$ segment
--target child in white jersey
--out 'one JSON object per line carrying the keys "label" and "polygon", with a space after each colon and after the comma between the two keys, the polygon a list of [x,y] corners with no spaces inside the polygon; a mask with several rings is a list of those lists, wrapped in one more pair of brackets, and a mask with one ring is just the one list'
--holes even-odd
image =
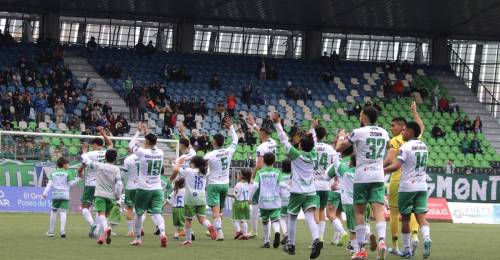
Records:
{"label": "child in white jersey", "polygon": [[[108,226],[108,218],[115,203],[115,199],[121,197],[122,187],[120,170],[114,163],[117,157],[117,150],[111,149],[106,151],[105,158],[106,163],[92,161],[86,154],[82,154],[83,164],[96,171],[96,186],[94,203],[96,211],[98,212],[97,224],[100,235],[97,241],[98,244],[102,245],[105,239],[107,244],[111,244],[111,227]],[[82,170],[78,173],[83,174]]]}
{"label": "child in white jersey", "polygon": [[54,235],[54,231],[56,223],[56,215],[59,211],[60,219],[60,234],[62,239],[66,237],[65,229],[67,214],[69,207],[69,191],[70,187],[75,185],[81,179],[77,177],[76,179],[72,180],[70,175],[68,171],[69,166],[69,162],[66,158],[62,157],[57,160],[57,169],[53,173],[49,174],[48,179],[48,183],[43,193],[43,197],[46,198],[48,197],[48,192],[52,189],[52,209],[50,215],[50,222],[49,229],[46,236],[53,237]]}
{"label": "child in white jersey", "polygon": [[178,240],[180,236],[185,235],[184,231],[185,219],[184,205],[185,191],[185,178],[177,178],[174,184],[173,190],[169,197],[171,198],[169,202],[172,207],[172,212],[173,224],[175,228],[174,236],[174,240]]}
{"label": "child in white jersey", "polygon": [[270,230],[269,223],[271,221],[274,232],[273,248],[277,248],[280,243],[280,226],[279,221],[280,217],[281,205],[280,188],[286,186],[282,178],[282,174],[280,170],[272,167],[276,158],[273,153],[266,153],[264,156],[264,162],[265,166],[256,172],[256,175],[253,183],[252,192],[254,194],[258,188],[259,190],[259,206],[260,214],[263,226],[263,233],[264,245],[260,248],[270,248]]}
{"label": "child in white jersey", "polygon": [[239,181],[236,185],[234,189],[234,201],[232,209],[232,219],[235,231],[235,235],[234,239],[243,240],[248,240],[248,222],[250,218],[250,212],[249,201],[251,200],[250,193],[250,183],[252,172],[248,169],[242,169],[238,175],[238,179]]}
{"label": "child in white jersey", "polygon": [[211,239],[214,240],[217,238],[217,233],[214,227],[206,217],[205,213],[206,207],[206,192],[205,190],[207,181],[206,177],[207,171],[207,163],[201,156],[195,156],[191,159],[190,168],[181,169],[185,159],[179,159],[174,167],[173,172],[170,178],[171,180],[175,180],[179,176],[185,179],[185,199],[184,203],[185,213],[185,225],[186,239],[183,245],[188,246],[192,246],[192,219],[196,216],[200,224],[207,228],[210,234]]}

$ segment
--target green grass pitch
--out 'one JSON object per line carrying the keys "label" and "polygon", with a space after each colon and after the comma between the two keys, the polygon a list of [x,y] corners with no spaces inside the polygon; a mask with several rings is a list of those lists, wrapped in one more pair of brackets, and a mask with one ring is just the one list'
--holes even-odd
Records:
{"label": "green grass pitch", "polygon": [[[160,259],[191,260],[234,259],[243,260],[247,259],[258,260],[271,259],[275,260],[288,259],[308,259],[310,250],[306,248],[310,242],[310,236],[305,223],[298,221],[297,256],[287,256],[281,249],[260,249],[261,239],[245,241],[236,241],[232,239],[232,226],[228,218],[224,222],[226,240],[222,242],[211,241],[204,235],[204,231],[198,223],[193,226],[198,238],[191,247],[187,248],[181,245],[182,241],[173,241],[171,237],[173,228],[170,216],[165,216],[169,244],[168,248],[159,248],[159,238],[152,235],[153,227],[152,220],[148,217],[145,223],[146,235],[143,240],[144,245],[139,247],[133,247],[129,245],[130,239],[126,237],[126,225],[124,221],[114,231],[118,233],[110,245],[98,246],[94,240],[87,237],[88,228],[80,214],[69,214],[66,229],[68,237],[64,239],[58,237],[59,221],[56,227],[56,237],[50,238],[45,236],[48,226],[49,218],[48,214],[25,214],[3,213],[0,217],[1,240],[0,245],[0,259],[118,259],[122,260],[137,259]],[[431,223],[431,234],[433,241],[433,250],[430,259],[495,259],[500,247],[499,241],[500,225],[474,225],[439,223]],[[350,259],[344,247],[331,246],[332,227],[328,224],[325,239],[325,246],[319,259]],[[420,247],[414,259],[422,259],[422,247]],[[375,259],[375,253],[370,252],[370,259]],[[388,259],[399,259],[399,257],[388,256]]]}

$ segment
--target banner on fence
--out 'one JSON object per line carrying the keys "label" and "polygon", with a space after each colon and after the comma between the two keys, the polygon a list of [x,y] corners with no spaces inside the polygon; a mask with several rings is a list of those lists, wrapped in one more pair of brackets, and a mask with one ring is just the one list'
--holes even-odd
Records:
{"label": "banner on fence", "polygon": [[500,201],[500,197],[498,193],[498,188],[500,180],[500,175],[476,175],[472,176],[460,175],[450,175],[429,173],[427,179],[430,197],[443,198],[447,199],[450,202],[469,202],[492,203],[496,203]]}
{"label": "banner on fence", "polygon": [[451,214],[454,223],[480,224],[500,224],[500,205],[496,204],[484,203],[469,203],[452,202],[448,203]]}
{"label": "banner on fence", "polygon": [[49,212],[52,206],[50,196],[45,200],[42,195],[44,188],[34,187],[16,187],[0,186],[0,212]]}

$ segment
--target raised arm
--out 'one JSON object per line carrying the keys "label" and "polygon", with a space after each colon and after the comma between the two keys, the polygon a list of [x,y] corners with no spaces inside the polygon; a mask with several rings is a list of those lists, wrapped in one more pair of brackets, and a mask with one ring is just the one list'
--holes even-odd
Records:
{"label": "raised arm", "polygon": [[281,119],[278,113],[276,111],[272,116],[272,120],[274,124],[276,130],[278,134],[278,138],[285,148],[288,153],[292,147],[292,146],[289,142],[288,136],[287,135],[283,129],[281,123]]}
{"label": "raised arm", "polygon": [[71,187],[76,185],[80,180],[80,179],[78,176],[72,180],[68,182],[68,185]]}
{"label": "raised arm", "polygon": [[137,127],[137,131],[130,141],[129,144],[129,149],[133,152],[135,153],[137,151],[139,147],[138,142],[138,138],[141,133],[146,134],[145,125],[144,127],[143,123],[139,123]]}
{"label": "raised arm", "polygon": [[232,140],[231,146],[230,148],[235,150],[238,143],[238,136],[235,130],[233,122],[231,118],[230,117],[226,117],[224,120],[224,124],[225,126],[228,130]]}
{"label": "raised arm", "polygon": [[113,148],[113,144],[112,141],[106,133],[106,132],[103,127],[100,126],[97,128],[99,132],[103,138],[106,145],[108,149],[112,149]]}
{"label": "raised arm", "polygon": [[412,115],[415,121],[419,126],[421,129],[421,133],[420,137],[422,137],[424,133],[425,129],[425,126],[419,114],[418,114],[416,102],[414,100],[411,105],[411,109]]}
{"label": "raised arm", "polygon": [[179,133],[181,137],[186,139],[189,140],[189,139],[185,132],[185,127],[183,125],[179,125],[178,128]]}
{"label": "raised arm", "polygon": [[180,171],[181,167],[185,161],[186,158],[184,157],[179,157],[174,166],[173,169],[172,175],[170,176],[170,180],[173,181],[176,179]]}
{"label": "raised arm", "polygon": [[352,145],[351,141],[344,130],[342,130],[336,135],[338,135],[337,140],[336,147],[335,147],[337,152],[341,153]]}
{"label": "raised arm", "polygon": [[318,119],[314,119],[311,125],[311,130],[310,128],[309,133],[311,133],[315,146],[317,142],[317,137],[315,129],[319,124],[319,123]]}

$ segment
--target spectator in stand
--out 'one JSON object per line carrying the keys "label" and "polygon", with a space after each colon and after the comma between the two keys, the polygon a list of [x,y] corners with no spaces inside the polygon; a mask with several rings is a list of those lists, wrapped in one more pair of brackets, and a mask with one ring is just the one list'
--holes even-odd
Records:
{"label": "spectator in stand", "polygon": [[164,127],[162,129],[162,137],[165,139],[171,139],[172,137],[172,130],[168,125],[164,125]]}
{"label": "spectator in stand", "polygon": [[267,79],[270,80],[277,80],[278,78],[278,74],[274,67],[273,66],[269,66],[269,71],[267,73]]}
{"label": "spectator in stand", "polygon": [[66,112],[64,120],[66,122],[68,122],[69,118],[69,116],[73,115],[75,110],[76,109],[78,104],[78,100],[74,99],[73,97],[69,97],[66,103],[65,104],[65,112]]}
{"label": "spectator in stand", "polygon": [[455,98],[452,98],[451,103],[449,105],[450,113],[455,112],[455,113],[459,113],[459,107],[458,103]]}
{"label": "spectator in stand", "polygon": [[13,104],[15,111],[15,117],[16,121],[27,121],[26,113],[25,112],[25,107],[27,104],[25,101],[25,100],[23,95],[19,95],[16,100]]}
{"label": "spectator in stand", "polygon": [[80,128],[80,122],[79,118],[75,115],[74,116],[73,114],[69,116],[68,123],[67,122],[68,129],[73,131],[81,129]]}
{"label": "spectator in stand", "polygon": [[142,91],[138,98],[138,102],[137,106],[138,110],[138,120],[140,121],[144,121],[145,119],[144,115],[147,111],[147,102],[148,102],[145,91]]}
{"label": "spectator in stand", "polygon": [[467,137],[467,135],[465,135],[463,140],[460,141],[459,145],[461,149],[461,152],[466,155],[466,154],[470,152],[470,143]]}
{"label": "spectator in stand", "polygon": [[91,105],[89,104],[83,109],[82,114],[82,120],[86,126],[90,126],[92,124]]}
{"label": "spectator in stand", "polygon": [[227,97],[226,101],[227,103],[227,110],[230,117],[234,117],[235,107],[236,109],[237,100],[233,93],[230,93]]}
{"label": "spectator in stand", "polygon": [[223,102],[218,102],[216,108],[216,112],[219,117],[221,123],[221,127],[223,123],[223,120],[222,120],[224,116],[225,108]]}
{"label": "spectator in stand", "polygon": [[431,132],[433,137],[436,139],[444,137],[446,133],[444,133],[444,131],[439,127],[437,123],[433,126],[433,127]]}
{"label": "spectator in stand", "polygon": [[3,37],[4,41],[7,45],[9,45],[15,42],[14,38],[12,36],[8,30],[6,30]]}
{"label": "spectator in stand", "polygon": [[185,66],[181,66],[179,73],[179,79],[184,82],[189,82],[191,81],[191,77],[187,72],[187,70]]}
{"label": "spectator in stand", "polygon": [[242,95],[242,100],[247,106],[248,109],[250,105],[251,96],[253,91],[253,88],[251,84],[246,84],[248,85],[243,86],[241,93]]}
{"label": "spectator in stand", "polygon": [[34,103],[36,114],[36,122],[44,122],[45,120],[45,113],[46,109],[48,106],[48,102],[45,94],[41,93],[39,93],[36,98]]}
{"label": "spectator in stand", "polygon": [[465,132],[468,133],[469,131],[473,131],[474,129],[473,125],[472,124],[467,115],[465,117],[464,115],[463,123],[463,127]]}
{"label": "spectator in stand", "polygon": [[264,95],[260,88],[258,86],[255,91],[254,99],[254,103],[257,105],[263,105],[265,104],[265,100]]}
{"label": "spectator in stand", "polygon": [[155,46],[154,46],[152,41],[150,40],[145,48],[145,52],[149,59],[154,54],[156,50]]}
{"label": "spectator in stand", "polygon": [[264,60],[262,60],[260,66],[259,75],[259,79],[261,80],[265,80],[267,79],[266,70],[266,64]]}
{"label": "spectator in stand", "polygon": [[1,101],[1,111],[4,116],[12,113],[11,109],[13,102],[12,97],[12,93],[8,92],[9,93],[4,94]]}
{"label": "spectator in stand", "polygon": [[207,115],[208,113],[208,109],[206,101],[203,99],[200,100],[200,101],[198,113],[202,115],[203,116]]}
{"label": "spectator in stand", "polygon": [[194,115],[199,114],[200,108],[200,103],[195,100],[197,99],[193,97],[191,100],[190,105],[190,112]]}
{"label": "spectator in stand", "polygon": [[450,160],[447,160],[446,165],[445,163],[444,169],[443,169],[446,174],[454,174],[455,168],[454,161],[452,159],[448,159]]}
{"label": "spectator in stand", "polygon": [[359,116],[363,108],[362,108],[360,104],[356,101],[354,106],[353,111],[355,116]]}
{"label": "spectator in stand", "polygon": [[129,107],[129,118],[133,121],[137,120],[138,115],[138,111],[139,97],[135,88],[132,88],[132,89],[128,94],[127,102]]}
{"label": "spectator in stand", "polygon": [[450,112],[449,104],[447,99],[443,96],[438,102],[438,111],[442,113],[446,112]]}
{"label": "spectator in stand", "polygon": [[475,134],[482,133],[482,122],[480,118],[480,116],[477,116],[473,123],[473,130]]}
{"label": "spectator in stand", "polygon": [[124,134],[129,132],[130,128],[128,122],[122,113],[121,113],[117,116],[116,120],[115,129],[116,133],[114,133],[114,135],[119,136],[123,136]]}
{"label": "spectator in stand", "polygon": [[256,143],[257,142],[257,138],[254,135],[254,129],[252,128],[247,128],[247,131],[245,133],[245,138],[246,144],[250,146],[253,150],[253,147]]}
{"label": "spectator in stand", "polygon": [[406,60],[405,59],[401,65],[401,72],[404,73],[411,74],[411,64]]}
{"label": "spectator in stand", "polygon": [[56,103],[54,106],[54,112],[56,119],[56,124],[58,125],[64,121],[65,113],[66,113],[65,106],[62,102],[60,98],[59,97],[56,101]]}
{"label": "spectator in stand", "polygon": [[218,73],[214,73],[210,82],[210,87],[215,90],[220,89],[221,85],[220,87],[220,82]]}
{"label": "spectator in stand", "polygon": [[189,112],[185,115],[184,124],[186,127],[187,128],[191,130],[195,128],[196,128],[196,124],[194,119],[194,115],[190,112]]}
{"label": "spectator in stand", "polygon": [[190,108],[189,105],[189,103],[186,96],[183,96],[181,100],[178,105],[178,110],[183,114],[187,114]]}
{"label": "spectator in stand", "polygon": [[398,98],[402,98],[404,93],[405,88],[402,81],[401,80],[397,80],[393,86],[393,91],[394,95]]}
{"label": "spectator in stand", "polygon": [[206,153],[209,148],[210,150],[210,144],[208,136],[206,132],[204,132],[200,134],[197,140],[198,146],[198,150],[204,151]]}
{"label": "spectator in stand", "polygon": [[392,91],[393,87],[390,81],[389,80],[385,80],[382,87],[383,92],[385,99],[390,99],[394,96],[393,95]]}
{"label": "spectator in stand", "polygon": [[481,153],[482,153],[481,145],[477,137],[478,136],[474,136],[470,143],[469,151],[475,155]]}
{"label": "spectator in stand", "polygon": [[454,123],[453,122],[452,128],[455,132],[460,133],[460,132],[464,132],[464,127],[463,122],[460,117],[461,116],[457,117]]}
{"label": "spectator in stand", "polygon": [[93,35],[87,43],[87,51],[88,49],[89,53],[91,53],[96,51],[98,47],[98,45],[95,40],[95,38]]}
{"label": "spectator in stand", "polygon": [[146,48],[142,40],[143,39],[139,40],[137,44],[135,46],[135,50],[137,54],[141,57],[145,55],[146,53]]}
{"label": "spectator in stand", "polygon": [[105,101],[105,102],[102,108],[102,112],[107,115],[112,114],[112,107],[109,103],[109,101]]}
{"label": "spectator in stand", "polygon": [[126,96],[127,95],[128,95],[133,88],[133,81],[130,74],[129,74],[123,84],[123,88]]}

